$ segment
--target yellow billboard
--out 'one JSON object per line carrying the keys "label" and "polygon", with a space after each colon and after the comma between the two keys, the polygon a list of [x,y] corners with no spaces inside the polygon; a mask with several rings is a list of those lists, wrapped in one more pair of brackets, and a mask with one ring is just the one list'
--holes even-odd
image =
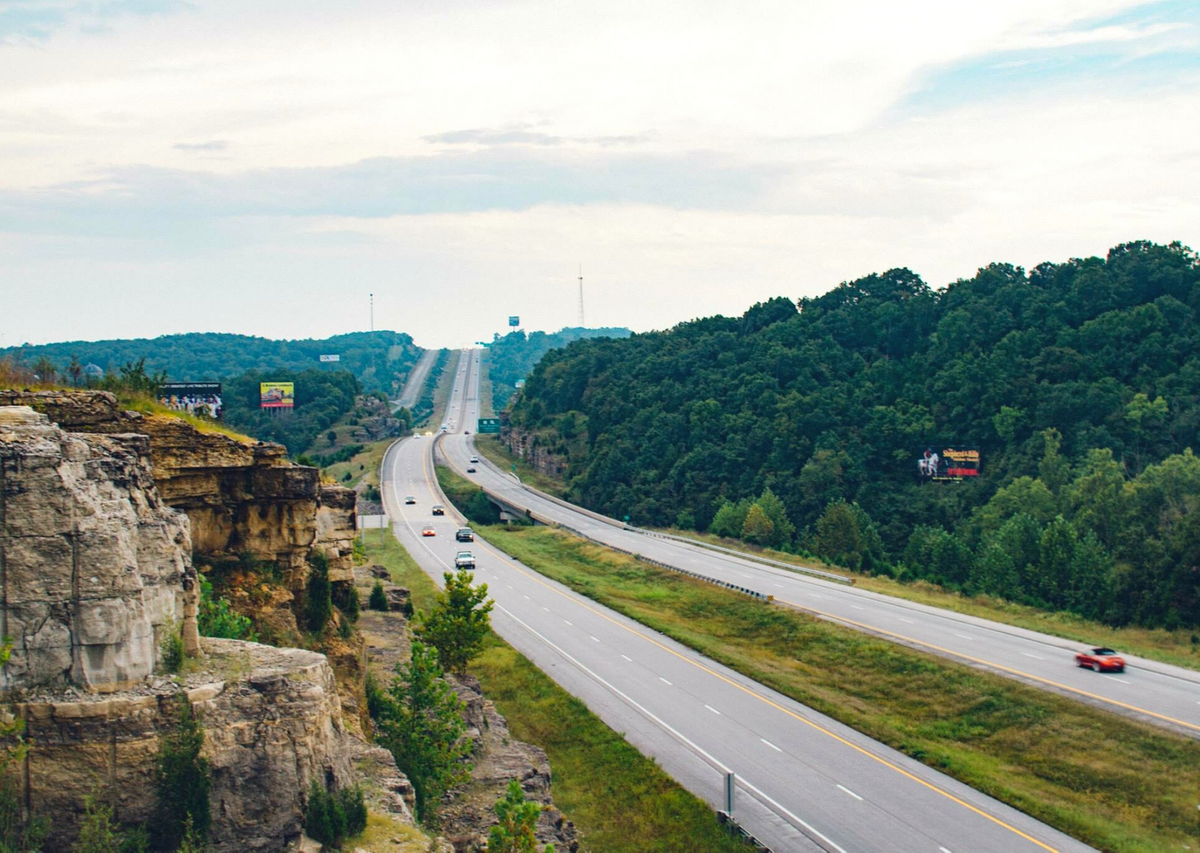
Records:
{"label": "yellow billboard", "polygon": [[294,382],[261,382],[260,387],[260,400],[261,408],[294,408]]}

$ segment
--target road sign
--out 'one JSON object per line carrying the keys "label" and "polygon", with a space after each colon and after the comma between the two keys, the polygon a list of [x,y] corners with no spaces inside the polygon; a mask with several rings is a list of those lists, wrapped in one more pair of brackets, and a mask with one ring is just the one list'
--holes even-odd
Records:
{"label": "road sign", "polygon": [[500,418],[478,418],[477,431],[480,434],[500,434]]}
{"label": "road sign", "polygon": [[515,315],[510,315],[508,319],[508,325],[511,327],[518,327],[520,324],[520,320],[519,316]]}

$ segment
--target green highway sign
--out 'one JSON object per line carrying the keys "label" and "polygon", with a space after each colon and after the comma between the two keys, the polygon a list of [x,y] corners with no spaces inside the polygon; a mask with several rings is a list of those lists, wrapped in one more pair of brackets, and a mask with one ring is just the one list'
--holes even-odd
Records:
{"label": "green highway sign", "polygon": [[480,434],[500,434],[500,418],[478,418],[477,431]]}

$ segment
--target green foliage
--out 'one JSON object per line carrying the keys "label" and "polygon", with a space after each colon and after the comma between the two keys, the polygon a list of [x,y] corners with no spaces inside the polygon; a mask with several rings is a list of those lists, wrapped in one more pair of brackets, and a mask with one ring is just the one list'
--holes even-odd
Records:
{"label": "green foliage", "polygon": [[305,617],[308,629],[315,634],[319,634],[325,627],[332,615],[332,587],[329,577],[327,556],[320,552],[312,554],[309,560],[311,568],[306,591]]}
{"label": "green foliage", "polygon": [[427,826],[437,823],[436,806],[444,792],[468,779],[470,745],[460,739],[466,727],[462,717],[462,703],[444,679],[436,650],[418,640],[413,640],[409,665],[396,664],[396,675],[388,689],[377,694],[374,701],[377,712],[374,717],[380,741],[393,754],[398,766],[412,782],[416,797],[417,815]]}
{"label": "green foliage", "polygon": [[373,586],[369,598],[368,605],[369,609],[377,611],[387,611],[389,608],[389,604],[384,587],[381,581],[377,580]]}
{"label": "green foliage", "polygon": [[361,610],[359,595],[352,582],[338,583],[333,587],[333,600],[335,604],[349,623],[357,622]]}
{"label": "green foliage", "polygon": [[[919,526],[938,528],[955,538],[933,538],[919,563],[904,557],[904,578],[939,578],[961,590],[992,588],[1012,600],[1083,610],[1110,596],[1106,620],[1151,626],[1200,625],[1193,498],[1179,486],[1191,475],[1186,450],[1200,445],[1200,261],[1185,246],[1134,242],[1115,247],[1105,256],[1042,264],[1031,270],[995,263],[937,292],[909,270],[898,269],[844,283],[822,296],[753,306],[742,318],[712,317],[629,338],[580,340],[542,355],[511,411],[511,423],[552,447],[566,446],[568,497],[609,515],[629,514],[645,525],[668,526],[688,512],[698,528],[740,537],[755,502],[775,527],[774,545],[788,545],[790,526],[801,532],[793,544],[809,547],[831,502],[857,506],[875,522],[880,549],[837,546],[881,569],[900,561]],[[963,483],[922,483],[916,475],[916,455],[931,442],[980,446],[983,476]],[[1047,555],[1012,554],[1012,567],[999,558],[1002,527],[1020,514],[1020,528],[1039,527],[1028,547],[1038,550],[1044,530],[1061,515],[1087,549],[1090,569],[1066,568],[1066,527],[1057,526]],[[1072,586],[1081,572],[1094,580],[1090,596]],[[757,517],[750,531],[758,542],[770,537]],[[764,496],[766,485],[784,508],[781,516]]]}
{"label": "green foliage", "polygon": [[199,715],[185,699],[180,706],[180,717],[178,725],[160,738],[154,776],[158,806],[150,829],[159,848],[175,849],[191,831],[200,842],[207,838],[210,822],[209,794],[211,786],[209,762],[202,755],[204,732]]}
{"label": "green foliage", "polygon": [[233,611],[228,599],[214,595],[212,584],[204,573],[199,573],[201,594],[198,611],[198,629],[201,636],[231,639],[257,641],[257,636],[253,630],[250,618]]}
{"label": "green foliage", "polygon": [[453,573],[443,572],[445,587],[438,595],[433,607],[414,624],[414,634],[437,651],[440,663],[445,670],[458,674],[465,673],[467,664],[481,652],[485,638],[490,628],[490,613],[494,603],[487,598],[487,584],[472,586],[473,574],[464,569]]}
{"label": "green foliage", "polygon": [[85,812],[78,837],[71,848],[72,853],[145,853],[149,847],[149,840],[144,827],[125,827],[114,821],[113,809],[99,798],[98,794],[94,792],[84,797]]}
{"label": "green foliage", "polygon": [[740,536],[747,541],[762,546],[770,546],[776,539],[776,532],[775,527],[762,508],[758,503],[753,503],[746,516]]}
{"label": "green foliage", "polygon": [[29,820],[25,820],[22,803],[12,779],[5,778],[0,786],[0,853],[35,853],[41,850],[41,846],[48,832],[48,823],[44,817],[34,816]]}
{"label": "green foliage", "polygon": [[527,801],[519,781],[511,778],[504,796],[499,799],[494,808],[499,822],[490,829],[487,850],[491,853],[535,853],[537,846],[535,834],[537,821],[541,811],[540,803]]}
{"label": "green foliage", "polygon": [[338,849],[348,839],[361,834],[367,826],[367,813],[362,790],[357,786],[343,788],[331,794],[314,779],[311,784],[308,800],[305,808],[304,821],[305,833],[311,838],[331,848]]}
{"label": "green foliage", "polygon": [[182,666],[185,656],[184,646],[179,625],[175,623],[169,623],[164,625],[159,647],[161,669],[165,672],[171,674],[177,673]]}
{"label": "green foliage", "polygon": [[[292,454],[297,454],[313,445],[318,437],[354,408],[356,398],[362,391],[358,378],[346,369],[332,371],[311,367],[301,371],[251,369],[245,373],[227,378],[223,382],[224,422],[233,428],[264,441],[274,441],[284,444]],[[294,408],[290,410],[261,409],[260,383],[265,381],[294,382],[295,386]],[[317,461],[331,464],[324,456]]]}
{"label": "green foliage", "polygon": [[490,345],[488,354],[489,364],[488,374],[493,384],[494,407],[496,411],[502,410],[514,392],[516,382],[525,379],[545,353],[563,347],[576,340],[599,338],[621,338],[630,336],[630,330],[625,328],[602,328],[592,329],[572,327],[553,333],[537,331],[526,334],[522,329],[503,336],[498,336]]}

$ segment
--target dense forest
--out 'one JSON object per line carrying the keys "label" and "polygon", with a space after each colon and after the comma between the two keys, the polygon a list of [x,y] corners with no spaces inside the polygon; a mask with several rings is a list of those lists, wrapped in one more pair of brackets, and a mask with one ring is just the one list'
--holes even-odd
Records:
{"label": "dense forest", "polygon": [[[285,444],[293,457],[311,446],[316,438],[354,408],[356,396],[361,392],[360,382],[347,370],[331,370],[312,367],[301,371],[280,369],[268,371],[252,370],[224,381],[224,423],[262,441],[273,441]],[[295,382],[294,409],[261,409],[260,384],[264,381]]]}
{"label": "dense forest", "polygon": [[[937,291],[905,268],[850,281],[817,298],[777,299],[751,307],[741,318],[714,317],[631,338],[581,341],[543,356],[514,405],[510,421],[567,457],[569,491],[585,505],[644,524],[695,528],[816,555],[859,570],[930,580],[971,593],[983,592],[1125,624],[1200,625],[1200,461],[1192,452],[1200,430],[1200,262],[1187,247],[1136,242],[1115,247],[1105,256],[1042,264],[1029,271],[999,262]],[[979,449],[982,475],[944,483],[918,478],[918,458],[926,447],[952,444]]]}
{"label": "dense forest", "polygon": [[109,373],[144,358],[145,369],[151,374],[164,373],[171,382],[222,380],[255,368],[269,374],[268,379],[283,381],[281,371],[298,371],[321,365],[317,357],[323,354],[341,355],[336,367],[351,372],[366,390],[396,394],[421,352],[408,334],[388,331],[346,333],[325,339],[273,340],[259,337],[220,333],[194,333],[163,336],[151,339],[128,339],[88,342],[79,341],[9,348],[0,352],[24,364],[33,365],[45,358],[63,378],[72,375],[69,366],[73,359],[80,364],[94,363]]}
{"label": "dense forest", "polygon": [[576,340],[600,337],[623,338],[632,334],[627,328],[598,328],[568,327],[554,333],[535,331],[527,335],[522,329],[497,338],[489,346],[489,368],[488,373],[493,385],[493,399],[495,410],[500,411],[505,407],[515,390],[516,382],[525,378],[544,355],[551,350],[560,348]]}

